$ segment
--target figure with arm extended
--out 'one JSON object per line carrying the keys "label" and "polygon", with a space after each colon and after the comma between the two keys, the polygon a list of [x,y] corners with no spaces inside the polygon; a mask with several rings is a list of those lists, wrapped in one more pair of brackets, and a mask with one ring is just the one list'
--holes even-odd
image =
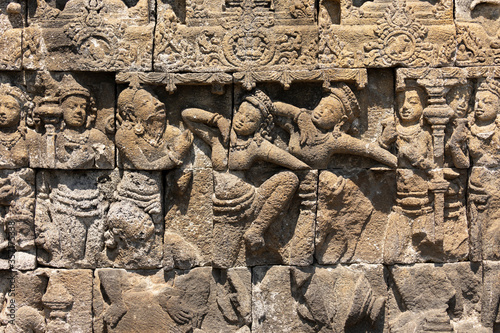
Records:
{"label": "figure with arm extended", "polygon": [[[189,128],[212,148],[212,161],[215,169],[221,171],[228,167],[232,172],[215,173],[214,218],[214,233],[220,232],[219,237],[214,237],[214,242],[227,242],[230,247],[219,247],[214,244],[214,266],[222,268],[231,267],[237,258],[240,248],[240,243],[243,238],[251,250],[257,250],[265,245],[263,234],[285,208],[292,198],[298,186],[299,180],[293,172],[283,171],[276,174],[257,188],[247,181],[241,171],[247,170],[256,162],[265,162],[295,170],[309,168],[306,164],[270,142],[270,132],[274,124],[273,113],[274,106],[268,96],[258,89],[256,92],[246,97],[235,114],[231,131],[228,121],[220,115],[197,109],[187,109],[182,112],[183,118]],[[229,144],[230,154],[228,161],[225,147]],[[251,221],[250,227],[246,228],[247,221]]]}
{"label": "figure with arm extended", "polygon": [[119,127],[116,134],[116,143],[121,161],[126,169],[157,170],[171,169],[182,164],[182,160],[190,149],[193,137],[191,131],[181,131],[167,122],[165,106],[157,97],[145,89],[133,86],[121,92],[118,98],[118,119]]}
{"label": "figure with arm extended", "polygon": [[313,110],[303,109],[281,102],[274,102],[275,114],[293,120],[282,127],[290,133],[290,139],[288,145],[290,153],[314,168],[326,169],[333,156],[337,154],[349,154],[362,156],[370,158],[392,167],[396,167],[397,161],[396,157],[386,150],[375,144],[358,139],[348,134],[355,124],[359,115],[359,107],[356,97],[348,86],[344,83],[340,83],[330,89]]}

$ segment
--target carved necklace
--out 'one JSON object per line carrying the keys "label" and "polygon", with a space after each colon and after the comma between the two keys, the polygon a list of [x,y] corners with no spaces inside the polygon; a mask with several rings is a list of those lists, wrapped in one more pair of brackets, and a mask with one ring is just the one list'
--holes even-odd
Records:
{"label": "carved necklace", "polygon": [[253,141],[253,139],[251,139],[249,140],[243,144],[234,144],[230,146],[231,151],[242,151],[247,149]]}
{"label": "carved necklace", "polygon": [[422,128],[419,126],[414,126],[407,128],[404,127],[398,124],[396,127],[397,132],[400,136],[407,137],[412,137],[418,133]]}
{"label": "carved necklace", "polygon": [[62,133],[63,137],[69,142],[77,144],[83,145],[87,143],[90,135],[90,131],[86,130],[83,134],[79,135],[72,136],[67,133],[64,130]]}
{"label": "carved necklace", "polygon": [[22,137],[21,132],[17,131],[16,132],[9,134],[5,134],[1,132],[0,137],[0,141],[1,145],[5,146],[8,150],[11,150],[17,143],[21,138]]}
{"label": "carved necklace", "polygon": [[497,125],[494,123],[486,126],[482,126],[485,128],[480,128],[480,127],[474,124],[471,128],[471,133],[475,136],[481,139],[485,140],[490,138],[494,134],[496,129],[497,129]]}
{"label": "carved necklace", "polygon": [[144,138],[142,139],[145,141],[150,145],[156,148],[157,148],[163,145],[164,141],[164,140],[161,136],[158,138],[154,138],[149,135],[149,134],[146,133],[140,137]]}

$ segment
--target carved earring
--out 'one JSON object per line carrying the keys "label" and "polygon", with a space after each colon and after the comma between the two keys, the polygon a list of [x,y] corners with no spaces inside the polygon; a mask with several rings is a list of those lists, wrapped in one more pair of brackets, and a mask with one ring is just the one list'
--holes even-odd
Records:
{"label": "carved earring", "polygon": [[144,129],[145,131],[144,127],[141,122],[137,122],[134,127],[134,130],[135,134],[139,136],[144,134]]}

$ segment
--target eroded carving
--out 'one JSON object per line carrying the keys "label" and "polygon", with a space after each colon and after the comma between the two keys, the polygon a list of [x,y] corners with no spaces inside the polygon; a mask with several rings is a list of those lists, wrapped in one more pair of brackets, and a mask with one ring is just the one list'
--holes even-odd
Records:
{"label": "eroded carving", "polygon": [[155,66],[158,71],[175,70],[214,71],[239,70],[247,72],[256,68],[267,67],[272,68],[283,67],[311,67],[315,64],[316,47],[313,4],[311,0],[297,1],[286,1],[263,5],[259,0],[234,1],[227,3],[223,0],[218,0],[208,4],[203,2],[203,6],[196,1],[187,1],[185,11],[186,19],[184,23],[176,9],[176,4],[160,4],[158,28],[156,31]]}
{"label": "eroded carving", "polygon": [[[29,69],[64,70],[94,70],[105,71],[128,70],[151,70],[152,38],[154,26],[154,19],[152,15],[152,3],[147,0],[136,1],[134,6],[128,6],[125,1],[103,0],[73,0],[61,2],[57,4],[43,0],[30,0],[29,21],[31,26],[25,30],[24,34],[27,46],[23,56],[24,66]],[[74,61],[67,61],[70,57]]]}
{"label": "eroded carving", "polygon": [[[2,332],[34,332],[38,333],[51,332],[69,333],[75,331],[92,331],[92,270],[53,270],[45,268],[27,272],[17,272],[13,278],[14,289],[2,295],[2,301],[5,305],[13,303],[16,308],[14,320],[2,322]],[[2,314],[6,315],[8,311]]]}
{"label": "eroded carving", "polygon": [[103,186],[109,179],[108,173],[91,172],[85,173],[57,173],[45,171],[37,174],[37,185],[38,189],[35,220],[36,230],[36,240],[38,251],[37,259],[40,263],[54,267],[79,268],[89,268],[96,267],[104,247],[104,233],[106,212],[109,206],[109,201],[105,199]]}
{"label": "eroded carving", "polygon": [[139,329],[147,331],[172,331],[187,332],[191,331],[208,332],[219,330],[249,332],[250,300],[251,291],[250,280],[250,272],[245,268],[226,271],[213,271],[210,267],[193,269],[188,271],[174,271],[166,272],[162,270],[146,271],[129,271],[113,269],[97,269],[95,278],[97,283],[94,290],[94,308],[96,315],[94,321],[94,329],[98,332],[127,332],[131,329]]}

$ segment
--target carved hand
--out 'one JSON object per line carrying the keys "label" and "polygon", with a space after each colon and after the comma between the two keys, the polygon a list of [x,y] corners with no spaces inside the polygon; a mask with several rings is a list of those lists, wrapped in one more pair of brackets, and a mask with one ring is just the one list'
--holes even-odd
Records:
{"label": "carved hand", "polygon": [[396,139],[398,134],[397,133],[396,126],[395,122],[391,119],[382,122],[383,129],[379,142],[384,147],[382,147],[387,149],[389,144],[393,143]]}
{"label": "carved hand", "polygon": [[220,117],[217,122],[217,126],[220,132],[223,139],[223,143],[226,144],[229,142],[230,124],[230,122],[226,119],[224,117]]}
{"label": "carved hand", "polygon": [[116,325],[119,321],[127,312],[128,311],[124,303],[113,303],[106,311],[104,315],[104,321],[110,325],[111,327],[115,327]]}
{"label": "carved hand", "polygon": [[185,308],[182,304],[181,297],[175,296],[169,298],[166,302],[165,306],[166,310],[170,316],[176,323],[181,325],[189,322],[193,316],[190,310]]}
{"label": "carved hand", "polygon": [[467,128],[465,123],[461,122],[459,122],[452,135],[448,143],[451,147],[457,147],[464,143],[470,135],[470,130]]}
{"label": "carved hand", "polygon": [[190,148],[192,144],[194,138],[192,132],[189,130],[185,130],[182,134],[175,139],[173,145],[173,152],[178,158],[180,161],[186,155]]}
{"label": "carved hand", "polygon": [[297,119],[297,124],[299,128],[300,132],[300,145],[306,145],[314,142],[317,133],[317,129],[312,120],[310,114],[306,112],[301,112]]}

